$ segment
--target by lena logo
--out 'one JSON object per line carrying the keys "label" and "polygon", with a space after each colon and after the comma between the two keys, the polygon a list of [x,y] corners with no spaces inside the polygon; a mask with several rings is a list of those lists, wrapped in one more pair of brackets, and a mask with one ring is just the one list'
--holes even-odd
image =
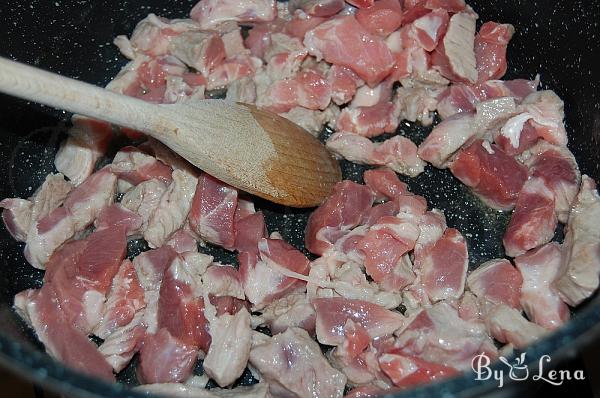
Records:
{"label": "by lena logo", "polygon": [[508,369],[496,369],[492,370],[490,366],[491,360],[485,353],[481,353],[473,358],[471,366],[473,371],[476,375],[475,380],[488,380],[493,379],[498,382],[498,388],[504,387],[506,377],[511,380],[518,381],[528,380],[530,378],[535,381],[541,380],[550,384],[557,386],[561,385],[565,380],[584,380],[585,376],[583,370],[576,370],[572,372],[569,370],[550,370],[546,372],[545,368],[551,361],[550,355],[544,355],[539,359],[537,373],[530,374],[530,370],[526,362],[526,353],[522,353],[519,357],[515,358],[514,363],[510,363],[505,357],[501,356],[498,358]]}

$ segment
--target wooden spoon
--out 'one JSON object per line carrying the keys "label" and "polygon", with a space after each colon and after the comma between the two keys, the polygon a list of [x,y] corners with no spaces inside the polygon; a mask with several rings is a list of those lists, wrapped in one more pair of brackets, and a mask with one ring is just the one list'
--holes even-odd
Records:
{"label": "wooden spoon", "polygon": [[280,204],[296,207],[309,207],[316,206],[329,195],[334,184],[341,179],[339,164],[319,141],[302,128],[282,117],[246,104],[228,102],[223,100],[205,100],[174,104],[152,104],[23,64],[0,58],[0,91],[18,97],[137,130],[157,139],[197,167],[232,186]]}

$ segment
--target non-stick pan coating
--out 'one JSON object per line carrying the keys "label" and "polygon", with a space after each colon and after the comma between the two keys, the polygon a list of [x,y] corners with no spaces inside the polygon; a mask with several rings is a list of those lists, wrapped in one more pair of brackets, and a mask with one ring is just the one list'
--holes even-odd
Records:
{"label": "non-stick pan coating", "polygon": [[[571,149],[576,157],[582,172],[600,180],[600,77],[594,55],[600,53],[600,2],[591,2],[497,0],[468,2],[480,16],[480,22],[490,20],[513,23],[517,32],[510,44],[508,54],[509,69],[506,78],[533,78],[539,72],[543,85],[554,90],[564,100]],[[133,0],[113,1],[70,0],[40,1],[3,0],[0,11],[3,20],[0,24],[0,56],[8,57],[96,84],[105,85],[126,62],[111,43],[116,34],[130,34],[136,23],[151,12],[170,18],[184,17],[196,1]],[[43,273],[34,269],[25,262],[22,253],[23,245],[15,243],[2,225],[0,234],[0,361],[25,376],[72,395],[113,397],[132,395],[124,387],[108,385],[64,368],[43,353],[43,348],[11,308],[14,295],[23,289],[40,286]],[[47,173],[53,171],[53,156],[64,132],[68,114],[0,95],[0,197],[27,197],[40,185]],[[429,168],[416,179],[403,178],[414,192],[425,196],[430,206],[444,210],[450,226],[458,228],[468,239],[471,269],[487,259],[504,256],[500,241],[509,215],[485,207],[448,172]],[[596,296],[578,308],[572,320],[558,332],[528,350],[528,359],[534,363],[543,354],[551,354],[554,361],[572,349],[597,335],[596,325],[600,319],[600,305]],[[257,205],[265,212],[269,231],[278,231],[292,244],[303,250],[303,234],[308,212],[257,201]],[[415,396],[451,394],[465,396],[495,388],[494,384],[474,381],[471,374],[463,377],[412,391]],[[429,130],[415,125],[402,123],[398,131],[419,143]],[[342,166],[345,178],[361,182],[364,167],[344,162]],[[220,261],[233,262],[235,257],[215,247],[206,247]],[[121,378],[125,383],[135,383],[134,373],[131,367]]]}

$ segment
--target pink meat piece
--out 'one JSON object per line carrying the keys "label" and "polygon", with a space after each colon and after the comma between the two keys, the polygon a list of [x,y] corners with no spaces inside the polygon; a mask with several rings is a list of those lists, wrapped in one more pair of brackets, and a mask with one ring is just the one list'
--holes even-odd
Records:
{"label": "pink meat piece", "polygon": [[206,89],[209,90],[226,87],[233,82],[241,79],[245,77],[252,77],[262,65],[262,60],[247,54],[241,54],[231,58],[227,59],[213,69],[208,78]]}
{"label": "pink meat piece", "polygon": [[366,137],[372,137],[380,135],[384,133],[390,133],[395,131],[398,125],[398,116],[394,113],[395,108],[393,103],[389,101],[385,101],[371,106],[358,107],[352,108],[348,107],[343,109],[337,119],[336,126],[336,131],[349,132]]}
{"label": "pink meat piece", "polygon": [[329,17],[334,15],[341,11],[344,8],[345,4],[344,0],[292,0],[288,2],[289,12],[294,14],[294,11],[299,9],[311,16],[320,17]]}
{"label": "pink meat piece", "polygon": [[140,230],[142,226],[142,218],[137,214],[129,210],[118,203],[117,203],[103,209],[98,216],[94,223],[97,230],[113,228],[124,228],[125,232],[127,236],[136,235]]}
{"label": "pink meat piece", "polygon": [[555,204],[554,193],[547,186],[543,179],[539,178],[531,178],[524,185],[520,193],[510,221],[504,234],[503,241],[505,251],[508,256],[515,257],[550,241],[554,235],[558,223],[555,211]]}
{"label": "pink meat piece", "polygon": [[453,82],[476,83],[478,78],[478,72],[476,68],[476,60],[474,48],[476,16],[468,12],[460,12],[451,16],[448,26],[447,32],[432,54],[432,64],[442,75]]}
{"label": "pink meat piece", "polygon": [[112,281],[111,288],[108,294],[104,307],[104,312],[101,321],[94,329],[93,333],[99,337],[105,339],[118,329],[131,323],[136,313],[145,307],[144,291],[139,282],[133,263],[129,260],[124,260],[120,266]]}
{"label": "pink meat piece", "polygon": [[392,97],[393,82],[389,79],[387,79],[373,87],[367,85],[363,85],[357,89],[356,93],[348,108],[371,107],[381,103],[390,101]]}
{"label": "pink meat piece", "polygon": [[524,139],[529,142],[533,141],[533,137],[541,138],[554,145],[563,146],[567,145],[568,139],[563,121],[564,117],[564,102],[552,91],[548,90],[534,92],[525,97],[517,110],[517,114],[509,119],[499,132],[499,137],[504,136],[503,140],[508,140],[516,153],[521,146],[521,136],[525,127],[534,131],[527,131]]}
{"label": "pink meat piece", "polygon": [[286,22],[282,29],[286,33],[301,40],[304,40],[305,34],[309,31],[318,26],[322,23],[328,19],[321,17],[310,16],[304,13],[295,12],[290,21]]}
{"label": "pink meat piece", "polygon": [[150,219],[159,205],[163,195],[167,190],[167,186],[159,180],[153,179],[141,183],[127,191],[123,196],[120,203],[122,206],[134,212],[140,216],[142,220],[142,233],[147,229]]}
{"label": "pink meat piece", "polygon": [[[362,224],[369,227],[377,223],[380,218],[388,216],[394,216],[398,214],[399,210],[397,201],[392,200],[387,202],[375,205],[370,209],[365,214],[361,223]],[[345,253],[355,248],[353,245],[351,248],[346,248],[344,251]],[[339,242],[349,236],[347,235],[338,241]],[[354,242],[354,245],[359,242],[358,241]]]}
{"label": "pink meat piece", "polygon": [[474,193],[490,207],[501,210],[509,210],[514,207],[519,193],[528,177],[527,168],[493,144],[486,148],[483,140],[476,140],[469,146],[458,153],[450,165],[450,169],[455,177],[472,189]]}
{"label": "pink meat piece", "polygon": [[[514,97],[516,102],[520,103],[526,97],[530,94],[536,91],[539,81],[538,79],[532,81],[520,79],[506,81],[496,80],[491,80],[475,85],[469,85],[460,83],[451,85],[438,96],[437,110],[441,118],[445,119],[457,113],[473,111],[477,103],[490,99],[501,97]],[[503,149],[508,152],[504,147]]]}
{"label": "pink meat piece", "polygon": [[29,199],[11,198],[7,198],[0,201],[0,208],[4,209],[2,213],[2,218],[8,231],[15,240],[25,242],[30,226],[38,220],[45,217],[52,211],[59,207],[73,188],[72,184],[64,179],[61,173],[47,175],[45,180],[42,184]]}
{"label": "pink meat piece", "polygon": [[162,17],[158,17],[152,13],[138,23],[132,33],[128,45],[126,37],[121,36],[117,37],[116,41],[125,42],[125,45],[119,46],[122,52],[129,58],[133,59],[137,53],[141,53],[153,57],[164,55],[168,53],[169,44],[173,38],[185,32],[200,30],[200,26],[192,20],[170,20]]}
{"label": "pink meat piece", "polygon": [[217,32],[203,31],[192,31],[185,32],[173,38],[169,45],[169,52],[187,65],[195,69],[203,75],[208,76],[213,69],[224,61],[226,57],[225,47],[222,38]]}
{"label": "pink meat piece", "polygon": [[411,22],[419,16],[427,13],[431,10],[439,9],[443,9],[451,13],[457,13],[465,9],[466,5],[464,0],[405,0],[404,5],[405,12],[404,19],[404,23],[406,24]]}
{"label": "pink meat piece", "polygon": [[292,78],[276,81],[270,86],[265,95],[269,102],[261,106],[269,110],[279,113],[287,112],[293,108],[299,106],[310,109],[317,109],[324,110],[328,105],[331,98],[331,88],[324,76],[314,70],[309,69],[301,72]]}
{"label": "pink meat piece", "polygon": [[568,219],[571,208],[579,189],[581,178],[577,163],[572,153],[565,147],[556,146],[549,144],[544,141],[541,141],[530,150],[531,157],[527,159],[525,163],[529,166],[531,178],[541,178],[549,189],[554,193],[555,211],[560,222],[566,223]]}
{"label": "pink meat piece", "polygon": [[484,318],[487,329],[492,337],[501,342],[511,344],[516,348],[523,349],[541,339],[549,331],[534,323],[529,321],[522,315],[520,311],[501,303],[500,305],[493,305],[487,310]]}
{"label": "pink meat piece", "polygon": [[478,297],[496,304],[505,304],[520,311],[521,308],[520,300],[521,294],[521,287],[523,279],[519,271],[506,259],[493,259],[482,264],[469,274],[466,282],[470,291]]}
{"label": "pink meat piece", "polygon": [[293,293],[273,302],[262,310],[261,318],[265,321],[273,335],[283,332],[289,328],[296,327],[306,330],[309,334],[314,335],[315,330],[316,314],[313,307],[305,293]]}
{"label": "pink meat piece", "polygon": [[325,22],[305,34],[304,43],[310,54],[331,63],[347,67],[351,69],[370,85],[376,85],[391,73],[394,63],[391,53],[381,38],[370,34],[364,29],[352,15],[336,17]]}
{"label": "pink meat piece", "polygon": [[104,303],[106,296],[109,292],[113,278],[117,273],[126,253],[126,246],[125,227],[119,227],[97,230],[82,241],[73,241],[54,253],[47,265],[47,271],[44,278],[45,282],[53,285],[66,317],[71,323],[83,331],[88,332],[92,331],[102,319]]}
{"label": "pink meat piece", "polygon": [[221,265],[215,264],[208,267],[202,277],[203,287],[207,293],[217,296],[229,296],[244,300],[245,298],[244,289],[242,283],[241,275],[235,267],[230,265]]}
{"label": "pink meat piece", "polygon": [[458,369],[469,368],[474,355],[483,352],[493,359],[497,357],[497,351],[483,324],[476,322],[469,322],[460,318],[456,309],[445,302],[440,302],[417,313],[401,332],[399,333],[392,349],[386,350],[391,354],[396,354],[414,356],[428,362],[452,367]]}
{"label": "pink meat piece", "polygon": [[418,175],[424,171],[425,163],[418,155],[418,148],[411,140],[403,136],[397,135],[381,142],[373,142],[367,138],[350,132],[339,132],[332,135],[325,144],[333,152],[343,157],[348,160],[357,163],[378,166],[386,166],[398,173],[414,177]]}
{"label": "pink meat piece", "polygon": [[410,39],[414,40],[417,45],[423,49],[429,52],[434,50],[443,36],[444,36],[447,30],[449,22],[449,16],[447,11],[443,9],[436,9],[415,20],[411,23],[412,27],[410,29]]}
{"label": "pink meat piece", "polygon": [[249,49],[252,55],[260,59],[264,59],[266,50],[271,44],[271,36],[275,33],[281,32],[284,28],[283,21],[277,18],[274,22],[268,23],[258,23],[249,31],[247,36],[244,41],[245,47]]}
{"label": "pink meat piece", "polygon": [[167,329],[161,329],[155,334],[147,334],[143,341],[140,351],[140,360],[138,368],[138,377],[142,383],[176,383],[186,381],[191,375],[198,355],[197,348],[186,344],[171,335]]}
{"label": "pink meat piece", "polygon": [[[389,278],[393,278],[393,271],[398,265],[403,255],[414,248],[415,243],[419,235],[419,230],[417,226],[413,224],[411,219],[405,219],[387,216],[380,218],[377,222],[357,244],[357,248],[365,253],[365,259],[364,264],[368,275],[372,277],[375,282],[382,282]],[[399,289],[411,283],[414,278],[406,278],[400,285]]]}
{"label": "pink meat piece", "polygon": [[247,216],[236,221],[235,226],[235,249],[241,252],[246,252],[257,253],[257,246],[260,239],[267,237],[265,221],[263,213],[259,211],[253,214]]}
{"label": "pink meat piece", "polygon": [[114,381],[114,376],[111,367],[95,346],[82,331],[76,328],[65,316],[61,308],[60,302],[51,284],[46,284],[41,289],[35,290],[31,289],[23,291],[15,296],[15,307],[17,311],[33,328],[38,338],[44,345],[47,352],[53,357],[70,367],[89,375],[101,378],[110,381]]}
{"label": "pink meat piece", "polygon": [[[527,120],[520,128],[520,124],[523,119],[521,115],[517,115],[516,117],[509,120],[505,126],[509,126],[516,121],[520,129],[519,136],[519,142],[517,146],[514,147],[510,137],[503,135],[502,130],[493,138],[495,142],[503,151],[512,156],[521,154],[532,147],[539,139],[538,134],[533,124],[533,120]],[[503,128],[506,132],[506,127]]]}
{"label": "pink meat piece", "polygon": [[235,241],[234,218],[238,200],[238,191],[234,188],[207,174],[203,174],[199,177],[189,217],[190,226],[202,239],[229,249],[233,248]]}
{"label": "pink meat piece", "polygon": [[591,295],[597,289],[599,284],[600,256],[600,197],[593,179],[585,175],[582,178],[581,188],[571,211],[566,229],[565,237],[562,249],[563,256],[561,269],[554,285],[563,300],[571,306],[576,306]]}
{"label": "pink meat piece", "polygon": [[487,100],[476,105],[476,112],[464,112],[456,114],[444,120],[440,124],[436,125],[432,131],[419,146],[418,154],[422,159],[431,163],[438,168],[445,168],[454,153],[462,147],[471,143],[478,138],[483,138],[491,131],[495,130],[514,114],[516,108],[514,99],[509,97],[504,97]]}
{"label": "pink meat piece", "polygon": [[120,372],[127,365],[138,350],[146,331],[146,326],[142,323],[143,317],[143,311],[145,307],[144,291],[139,282],[133,263],[126,259],[121,265],[112,282],[112,286],[104,306],[104,313],[100,322],[92,332],[104,340],[99,349],[116,372]]}
{"label": "pink meat piece", "polygon": [[55,166],[58,171],[68,177],[72,184],[77,186],[89,177],[94,171],[97,161],[105,154],[113,135],[112,126],[108,123],[76,115],[72,119],[73,126],[69,131],[69,137],[64,141],[56,155],[54,161]]}
{"label": "pink meat piece", "polygon": [[127,182],[132,185],[137,185],[144,181],[152,179],[157,179],[167,185],[172,181],[172,171],[170,167],[159,161],[155,158],[147,154],[135,147],[127,146],[118,151],[111,166],[111,171],[116,174],[120,180]]}
{"label": "pink meat piece", "polygon": [[[324,356],[318,344],[303,329],[295,328],[289,328],[285,332],[278,334],[271,338],[265,336],[265,341],[253,346],[250,353],[250,362],[260,373],[269,384],[271,393],[276,396],[294,396],[303,398],[316,397],[342,397],[346,381],[346,376],[332,367]],[[297,377],[300,373],[304,377]]]}
{"label": "pink meat piece", "polygon": [[549,243],[534,251],[529,252],[515,258],[515,263],[523,278],[523,282],[521,290],[521,304],[529,318],[537,324],[547,329],[556,329],[567,321],[571,317],[568,307],[561,299],[552,284],[559,274],[561,263],[561,249],[559,243]]}
{"label": "pink meat piece", "polygon": [[399,28],[402,23],[402,7],[399,0],[381,0],[374,3],[373,6],[366,8],[358,9],[355,14],[356,20],[371,34],[385,37]]}
{"label": "pink meat piece", "polygon": [[265,22],[274,20],[277,15],[276,0],[271,0],[201,0],[191,10],[190,15],[193,20],[197,21],[202,29],[213,29],[221,23],[226,21],[247,22]]}
{"label": "pink meat piece", "polygon": [[368,170],[364,172],[363,177],[365,184],[373,190],[378,200],[393,200],[400,195],[408,192],[408,188],[407,184],[399,180],[396,173],[392,169],[385,167]]}
{"label": "pink meat piece", "polygon": [[364,328],[372,339],[390,334],[399,329],[404,325],[405,319],[400,313],[388,310],[376,304],[360,300],[352,300],[339,297],[332,298],[316,298],[311,301],[317,314],[316,323],[316,328],[317,338],[320,343],[328,345],[339,345],[343,343],[345,338],[344,327],[348,318],[357,324]]}
{"label": "pink meat piece", "polygon": [[54,210],[47,215],[31,225],[27,238],[24,254],[29,263],[37,268],[43,268],[52,254],[59,246],[79,232],[90,226],[104,208],[110,205],[114,199],[117,177],[107,168],[103,168],[88,178],[68,195],[63,206]]}
{"label": "pink meat piece", "polygon": [[379,364],[383,372],[391,379],[395,386],[406,388],[437,381],[459,374],[458,370],[452,367],[429,362],[413,356],[407,356],[395,354],[384,354],[379,359]]}
{"label": "pink meat piece", "polygon": [[252,341],[252,337],[251,318],[250,314],[245,308],[232,315],[226,314],[216,317],[210,321],[210,331],[212,339],[211,346],[203,362],[203,367],[205,374],[215,381],[219,386],[224,387],[234,383],[243,373],[249,358]]}
{"label": "pink meat piece", "polygon": [[505,75],[507,67],[506,52],[508,44],[514,33],[514,27],[509,24],[500,24],[493,22],[486,22],[481,27],[475,38],[475,55],[478,74],[477,82],[481,83],[488,80],[499,79]]}
{"label": "pink meat piece", "polygon": [[357,88],[365,83],[350,69],[344,66],[332,65],[328,72],[327,77],[329,83],[331,87],[331,99],[335,104],[340,105],[350,102],[356,92]]}
{"label": "pink meat piece", "polygon": [[196,269],[177,255],[169,267],[165,272],[161,282],[158,302],[157,325],[159,329],[166,329],[172,337],[186,345],[196,347],[206,352],[210,344],[210,337],[207,331],[208,322],[204,314],[205,305],[200,292],[202,282],[199,275],[201,271]]}
{"label": "pink meat piece", "polygon": [[374,6],[375,2],[375,0],[346,0],[347,3],[359,9],[365,9]]}
{"label": "pink meat piece", "polygon": [[328,249],[342,236],[349,230],[357,226],[361,221],[365,213],[371,208],[374,198],[372,191],[368,187],[349,181],[343,181],[335,185],[329,198],[324,201],[310,216],[307,224],[305,236],[305,242],[306,248],[314,254],[321,255]]}
{"label": "pink meat piece", "polygon": [[150,247],[158,247],[163,245],[169,238],[174,233],[183,227],[190,212],[195,191],[198,180],[195,175],[183,170],[177,169],[172,172],[173,180],[165,192],[161,197],[157,207],[154,210],[148,220],[147,226],[143,234],[144,239],[147,241]]}
{"label": "pink meat piece", "polygon": [[425,291],[432,301],[436,301],[453,298],[458,299],[463,294],[468,266],[468,258],[467,245],[465,240],[458,230],[451,228],[447,228],[444,232],[441,238],[430,247],[425,250],[421,259],[420,269],[421,281]]}
{"label": "pink meat piece", "polygon": [[182,254],[188,252],[193,252],[197,251],[197,242],[191,232],[185,229],[180,229],[172,235],[170,239],[166,243],[166,245],[171,246],[177,253]]}
{"label": "pink meat piece", "polygon": [[426,203],[423,213],[419,216],[418,226],[420,230],[419,238],[417,240],[415,244],[415,249],[414,253],[415,257],[415,264],[416,268],[421,268],[423,254],[425,254],[424,249],[429,247],[437,242],[442,236],[447,227],[445,216],[441,211],[435,209],[431,211],[426,211]]}
{"label": "pink meat piece", "polygon": [[258,242],[258,254],[243,252],[238,257],[240,265],[239,270],[246,297],[256,309],[260,309],[291,292],[305,288],[305,282],[282,274],[276,269],[280,267],[298,274],[309,275],[309,260],[299,251],[281,239],[262,239]]}

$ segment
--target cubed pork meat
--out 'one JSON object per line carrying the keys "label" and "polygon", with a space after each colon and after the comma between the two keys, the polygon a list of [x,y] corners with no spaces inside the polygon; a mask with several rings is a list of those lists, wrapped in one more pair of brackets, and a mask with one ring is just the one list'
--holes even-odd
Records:
{"label": "cubed pork meat", "polygon": [[141,183],[153,179],[157,179],[167,185],[172,181],[172,172],[171,168],[158,160],[135,147],[128,146],[121,149],[115,156],[111,165],[111,171],[119,177],[118,185],[120,192],[125,192],[133,186],[136,186]]}
{"label": "cubed pork meat", "polygon": [[500,342],[510,344],[519,349],[523,349],[542,338],[549,331],[534,323],[529,321],[517,310],[504,304],[487,306],[484,317],[486,326],[489,331],[490,335]]}
{"label": "cubed pork meat", "polygon": [[283,332],[289,328],[296,327],[306,330],[309,334],[314,335],[315,330],[316,314],[313,307],[305,293],[293,293],[273,302],[261,310],[261,318],[263,322],[267,324],[274,335]]}
{"label": "cubed pork meat", "polygon": [[445,230],[442,236],[430,246],[422,250],[419,263],[419,268],[417,272],[420,276],[421,282],[426,293],[432,301],[436,301],[448,299],[457,299],[463,295],[468,265],[468,254],[466,240],[458,230],[450,228]]}
{"label": "cubed pork meat", "polygon": [[521,287],[523,283],[523,278],[518,270],[507,259],[494,259],[486,262],[478,266],[474,271],[470,273],[466,281],[469,290],[479,298],[484,299],[494,304],[504,304],[519,310],[521,309]]}
{"label": "cubed pork meat", "polygon": [[405,325],[405,319],[400,313],[386,309],[378,305],[366,301],[346,299],[341,297],[334,297],[332,298],[318,298],[311,300],[317,314],[316,321],[316,332],[318,341],[323,344],[330,345],[339,345],[343,343],[344,339],[344,326],[349,318],[350,319],[365,329],[371,339],[391,334]]}
{"label": "cubed pork meat", "polygon": [[307,225],[305,235],[305,242],[306,248],[314,254],[321,255],[349,230],[357,226],[361,221],[364,215],[371,207],[374,200],[374,194],[368,187],[349,181],[342,181],[334,186],[331,196],[322,203],[310,216]]}
{"label": "cubed pork meat", "polygon": [[418,175],[424,171],[425,163],[418,155],[418,148],[411,140],[405,137],[398,135],[381,142],[373,142],[367,138],[353,133],[339,132],[332,135],[327,141],[326,145],[328,149],[350,161],[361,164],[381,166],[386,166],[399,173],[413,177]]}
{"label": "cubed pork meat", "polygon": [[342,105],[351,101],[358,88],[364,83],[353,70],[344,66],[336,65],[332,65],[328,72],[327,78],[331,88],[331,100],[338,105]]}
{"label": "cubed pork meat", "polygon": [[475,32],[476,16],[469,12],[459,12],[450,18],[447,31],[443,38],[432,54],[432,64],[441,72],[443,76],[454,82],[476,83],[478,79],[478,75],[474,43],[475,43]]}
{"label": "cubed pork meat", "polygon": [[70,180],[73,185],[77,186],[93,173],[97,162],[104,155],[113,136],[112,127],[109,123],[76,115],[72,119],[73,126],[69,130],[69,137],[64,141],[56,155],[54,161],[56,169]]}
{"label": "cubed pork meat", "polygon": [[493,80],[502,78],[506,72],[507,67],[506,52],[508,44],[514,33],[514,27],[509,24],[501,24],[494,22],[486,22],[481,27],[475,38],[474,46],[475,50],[476,66],[478,74],[477,82],[481,83],[489,80]]}
{"label": "cubed pork meat", "polygon": [[458,370],[450,366],[441,365],[423,360],[415,356],[402,355],[396,354],[385,354],[379,357],[379,365],[384,373],[391,379],[395,386],[407,388],[422,384],[441,380],[459,374]]}
{"label": "cubed pork meat", "polygon": [[146,239],[151,247],[158,247],[165,243],[168,238],[175,232],[181,228],[186,220],[192,206],[192,201],[198,180],[194,175],[182,170],[174,170],[172,174],[173,180],[165,192],[162,196],[158,205],[148,220],[147,227],[144,232],[144,239]]}
{"label": "cubed pork meat", "polygon": [[275,394],[277,390],[286,395],[293,394],[298,397],[304,398],[315,397],[323,397],[342,398],[347,378],[340,372],[332,367],[323,355],[319,346],[308,334],[305,330],[297,328],[289,328],[284,332],[267,339],[264,343],[253,346],[250,355],[250,363],[258,370],[265,381],[271,385],[271,392]]}
{"label": "cubed pork meat", "polygon": [[370,85],[374,85],[380,82],[391,73],[394,62],[391,53],[381,38],[368,33],[352,15],[335,17],[307,32],[304,39],[304,43],[310,54],[333,64],[347,67],[351,69],[362,79]]}
{"label": "cubed pork meat", "polygon": [[203,364],[204,372],[219,385],[223,387],[230,385],[241,375],[246,367],[250,355],[251,343],[251,320],[249,312],[245,309],[241,309],[235,315],[225,314],[216,317],[210,320],[210,332],[212,340],[211,345],[205,358]]}
{"label": "cubed pork meat", "polygon": [[103,209],[113,203],[116,187],[117,177],[107,168],[103,168],[88,178],[81,184],[67,195],[63,206],[52,211],[46,216],[31,224],[28,234],[24,253],[27,260],[35,267],[43,269],[46,263],[52,254],[59,246],[79,232],[90,226]]}
{"label": "cubed pork meat", "polygon": [[[532,80],[516,79],[507,81],[495,80],[490,80],[480,84],[475,85],[459,84],[453,84],[446,89],[438,96],[437,111],[441,118],[445,119],[457,113],[473,111],[477,103],[490,99],[502,97],[513,97],[516,103],[521,103],[525,97],[536,91],[539,84],[539,79]],[[508,152],[507,148],[503,145],[503,149]]]}
{"label": "cubed pork meat", "polygon": [[16,198],[8,198],[0,201],[0,207],[4,208],[2,218],[7,229],[13,238],[19,241],[25,242],[30,228],[31,224],[46,216],[61,205],[74,187],[69,181],[66,181],[61,173],[48,175],[42,184],[28,200]]}
{"label": "cubed pork meat", "polygon": [[528,252],[515,258],[515,263],[523,278],[523,283],[521,289],[521,304],[529,318],[537,324],[547,329],[555,329],[565,323],[570,318],[570,312],[567,306],[562,300],[556,290],[552,285],[556,279],[560,270],[562,253],[559,243],[549,243],[536,250]]}
{"label": "cubed pork meat", "polygon": [[516,108],[514,98],[504,97],[477,103],[475,113],[469,112],[459,113],[446,119],[436,126],[423,142],[419,146],[418,154],[422,159],[431,163],[437,168],[446,168],[452,155],[464,145],[469,143],[478,138],[484,137],[489,130],[493,130],[498,124],[503,122],[514,113]]}
{"label": "cubed pork meat", "polygon": [[450,165],[450,169],[455,177],[467,186],[483,201],[490,207],[501,210],[508,210],[513,209],[520,191],[528,176],[527,168],[512,157],[508,155],[495,145],[483,140],[476,140],[469,146],[458,152],[456,156]]}
{"label": "cubed pork meat", "polygon": [[167,185],[158,179],[152,179],[143,182],[135,186],[124,194],[120,203],[124,207],[136,213],[141,217],[142,221],[141,232],[145,231],[148,227],[148,222],[160,204],[161,198],[167,190]]}
{"label": "cubed pork meat", "polygon": [[234,218],[238,200],[238,193],[236,189],[226,184],[207,174],[202,174],[198,179],[198,183],[196,187],[196,191],[193,197],[189,219],[191,228],[203,239],[211,243],[217,244],[229,249],[233,248],[235,241]]}
{"label": "cubed pork meat", "polygon": [[575,306],[590,296],[598,288],[600,268],[600,196],[597,191],[595,182],[590,177],[583,175],[581,187],[568,220],[564,243],[562,249],[563,256],[561,269],[554,285],[563,300],[571,306]]}
{"label": "cubed pork meat", "polygon": [[329,17],[335,15],[345,7],[345,3],[344,0],[292,0],[288,2],[289,12],[293,14],[295,10],[301,10],[310,16],[323,17]]}
{"label": "cubed pork meat", "polygon": [[192,9],[190,13],[192,19],[198,22],[202,29],[212,29],[216,27],[220,24],[227,21],[246,22],[265,22],[272,21],[277,15],[276,0],[245,0],[241,1],[237,0],[200,0]]}
{"label": "cubed pork meat", "polygon": [[88,338],[84,332],[74,326],[67,318],[62,310],[61,304],[52,285],[48,284],[37,290],[29,289],[18,294],[15,298],[15,307],[17,311],[35,331],[38,338],[44,345],[47,352],[53,357],[78,371],[110,381],[114,380],[111,366],[100,353],[95,345]]}
{"label": "cubed pork meat", "polygon": [[408,188],[407,184],[399,180],[399,179],[395,172],[392,169],[385,167],[368,170],[363,173],[363,177],[365,184],[372,189],[376,196],[376,200],[393,200],[400,195],[408,192]]}
{"label": "cubed pork meat", "polygon": [[262,239],[258,242],[258,253],[242,252],[238,257],[240,265],[240,274],[246,297],[253,305],[255,309],[259,310],[275,300],[280,298],[292,292],[304,289],[306,282],[287,275],[287,271],[300,275],[309,275],[309,260],[299,251],[281,239]]}
{"label": "cubed pork meat", "polygon": [[418,312],[398,335],[393,348],[389,352],[395,354],[414,356],[426,361],[459,369],[469,368],[473,357],[477,353],[484,352],[493,359],[498,355],[496,349],[487,333],[485,326],[479,322],[469,322],[460,318],[456,309],[445,302],[441,302]]}
{"label": "cubed pork meat", "polygon": [[198,352],[196,347],[184,343],[171,335],[168,330],[163,328],[159,330],[156,334],[147,334],[144,339],[141,345],[138,369],[138,377],[142,383],[176,383],[185,381],[191,375],[198,356]]}
{"label": "cubed pork meat", "polygon": [[244,300],[245,296],[240,273],[238,271],[234,266],[228,265],[222,265],[217,263],[208,267],[202,276],[203,287],[207,294],[218,296],[229,296]]}
{"label": "cubed pork meat", "polygon": [[385,37],[399,28],[402,22],[402,8],[399,0],[381,0],[374,3],[371,7],[358,9],[355,14],[357,21],[371,34],[377,35]]}
{"label": "cubed pork meat", "polygon": [[226,57],[225,47],[220,35],[216,32],[198,31],[189,31],[176,36],[170,41],[169,48],[169,52],[190,67],[194,68],[205,76],[208,76],[214,68],[222,63]]}
{"label": "cubed pork meat", "polygon": [[427,127],[433,123],[433,113],[437,107],[437,97],[442,89],[435,88],[433,89],[425,87],[399,87],[394,96],[394,104],[400,120],[407,120],[411,122],[418,122]]}

